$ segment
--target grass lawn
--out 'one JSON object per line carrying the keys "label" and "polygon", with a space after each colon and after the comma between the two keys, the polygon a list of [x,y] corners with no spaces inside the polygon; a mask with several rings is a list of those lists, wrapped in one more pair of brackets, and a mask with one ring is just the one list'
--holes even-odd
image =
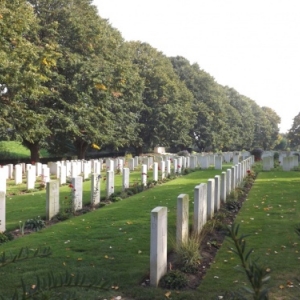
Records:
{"label": "grass lawn", "polygon": [[[29,286],[36,283],[35,275],[42,275],[51,270],[56,274],[62,273],[68,270],[73,274],[84,273],[90,278],[97,277],[105,279],[110,286],[119,287],[107,291],[76,288],[78,298],[95,299],[108,299],[113,295],[121,295],[129,299],[165,299],[166,290],[142,287],[141,283],[149,274],[150,224],[150,211],[157,206],[167,206],[169,210],[168,217],[168,247],[171,251],[171,240],[175,238],[176,210],[176,199],[179,194],[186,193],[190,198],[190,224],[192,224],[193,198],[194,187],[221,172],[210,169],[194,172],[126,199],[78,217],[70,219],[38,232],[1,245],[1,251],[11,251],[16,254],[20,248],[28,246],[32,250],[38,247],[50,246],[53,253],[49,258],[39,258],[12,264],[0,269],[1,284],[0,293],[4,296],[12,295],[14,289],[21,287],[20,278],[22,277]],[[259,258],[258,263],[270,269],[270,299],[296,299],[300,292],[297,280],[300,276],[300,241],[294,230],[295,225],[299,223],[300,205],[299,191],[300,181],[300,172],[260,172],[235,222],[240,224],[240,233],[251,234],[246,240],[248,247],[254,249],[253,258]],[[170,299],[216,299],[220,296],[224,296],[226,291],[232,291],[248,285],[245,275],[234,269],[240,263],[238,257],[230,251],[231,243],[225,241],[201,284],[197,290],[176,292],[172,291]],[[43,216],[45,208],[45,191],[21,196],[12,196],[7,202],[7,229],[16,228],[18,221],[38,215]],[[84,202],[88,203],[90,181],[84,183]],[[69,187],[61,187],[61,197],[69,196]],[[122,177],[116,179],[116,185],[120,187]],[[136,172],[131,175],[139,178],[140,174]]]}
{"label": "grass lawn", "polygon": [[[211,169],[191,173],[116,203],[111,204],[87,214],[67,220],[34,234],[22,237],[1,246],[1,251],[11,251],[16,254],[21,247],[33,248],[50,246],[53,253],[49,258],[40,258],[8,265],[1,269],[1,278],[0,293],[4,296],[12,295],[13,291],[21,286],[20,277],[24,278],[25,282],[30,285],[36,283],[35,275],[46,274],[50,269],[56,274],[63,273],[68,269],[72,274],[83,273],[92,278],[97,276],[106,280],[111,285],[119,287],[117,291],[111,289],[107,292],[96,290],[77,289],[78,298],[95,299],[104,299],[113,293],[126,295],[136,299],[163,299],[165,291],[158,289],[140,287],[140,283],[149,275],[150,227],[150,211],[157,206],[168,206],[169,241],[175,238],[176,210],[177,196],[182,193],[188,194],[190,198],[190,211],[194,210],[192,201],[195,186],[222,172]],[[29,194],[9,196],[7,203],[7,230],[17,228],[20,220],[24,221],[28,218],[45,215],[45,191],[40,191]],[[84,185],[84,203],[88,203],[90,194],[90,182],[86,181]],[[60,195],[61,199],[70,195],[70,188],[63,186]],[[193,293],[183,292],[177,295],[183,299],[190,299]],[[121,188],[121,176],[116,176],[116,182],[117,190]],[[139,178],[140,173],[135,171],[130,178]],[[192,222],[192,212],[189,220]],[[101,190],[105,187],[103,182]],[[167,246],[171,249],[171,243]]]}
{"label": "grass lawn", "polygon": [[[247,201],[245,202],[236,219],[236,223],[240,225],[240,233],[247,234],[252,234],[246,239],[248,247],[254,249],[253,258],[259,258],[258,263],[271,270],[270,274],[271,278],[269,283],[270,291],[270,299],[299,299],[300,292],[300,288],[298,280],[300,280],[300,241],[294,229],[295,225],[299,223],[300,217],[300,199],[299,195],[300,181],[300,172],[288,172],[278,171],[276,172],[261,172],[255,182],[252,188]],[[218,296],[224,296],[225,291],[230,291],[238,289],[244,286],[249,285],[244,274],[234,269],[240,262],[238,257],[230,250],[231,245],[227,240],[217,254],[215,260],[198,290],[199,299],[217,299]]]}
{"label": "grass lawn", "polygon": [[[15,141],[0,141],[0,159],[7,159],[30,158],[30,151],[19,142]],[[49,156],[47,151],[43,149],[41,149],[40,153],[40,157],[47,157]]]}

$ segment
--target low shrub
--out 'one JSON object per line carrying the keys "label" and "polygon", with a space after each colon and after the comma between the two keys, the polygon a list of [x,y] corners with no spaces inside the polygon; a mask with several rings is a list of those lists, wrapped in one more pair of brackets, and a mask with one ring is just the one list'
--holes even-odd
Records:
{"label": "low shrub", "polygon": [[178,270],[172,270],[162,277],[160,281],[160,286],[164,288],[171,289],[179,290],[185,288],[188,284],[188,282],[187,278],[185,274]]}
{"label": "low shrub", "polygon": [[189,273],[194,273],[197,271],[202,258],[200,253],[201,235],[197,235],[193,234],[186,242],[179,245],[175,244],[175,254],[176,256],[175,261],[176,263],[179,267],[181,271]]}
{"label": "low shrub", "polygon": [[28,229],[35,231],[38,231],[45,227],[45,221],[43,220],[38,216],[37,218],[29,219],[25,222],[25,228]]}

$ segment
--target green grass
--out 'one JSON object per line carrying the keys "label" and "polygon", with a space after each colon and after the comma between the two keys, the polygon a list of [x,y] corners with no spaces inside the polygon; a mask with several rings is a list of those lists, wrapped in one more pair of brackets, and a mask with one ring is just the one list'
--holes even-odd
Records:
{"label": "green grass", "polygon": [[[19,142],[15,141],[0,141],[0,157],[2,160],[5,159],[15,159],[30,158],[30,151]],[[41,149],[40,152],[40,156],[43,157],[49,157],[48,153],[45,149]]]}
{"label": "green grass", "polygon": [[[300,279],[300,241],[294,230],[295,225],[299,223],[300,211],[299,186],[300,182],[300,172],[284,172],[261,172],[256,180],[247,200],[244,204],[236,219],[236,223],[240,224],[240,233],[252,235],[246,239],[248,247],[254,249],[253,258],[259,258],[258,263],[263,265],[271,270],[270,274],[271,278],[269,285],[270,289],[270,299],[297,299],[300,293],[299,284],[296,278]],[[237,256],[230,251],[231,244],[227,240],[217,255],[203,282],[198,289],[199,297],[205,299],[216,299],[217,296],[224,296],[225,291],[232,291],[249,285],[244,274],[239,272],[234,269],[240,262]],[[293,282],[293,289],[287,286],[287,282]]]}
{"label": "green grass", "polygon": [[[16,254],[21,247],[27,246],[31,249],[50,245],[54,254],[49,258],[41,258],[9,265],[0,270],[1,281],[0,294],[7,296],[12,294],[15,288],[20,288],[20,278],[24,277],[26,284],[35,284],[35,275],[43,275],[49,270],[53,270],[55,274],[62,273],[68,270],[73,274],[84,273],[91,277],[97,276],[106,280],[110,285],[119,287],[117,291],[111,289],[107,291],[76,289],[79,298],[94,299],[104,299],[116,295],[122,295],[132,299],[164,299],[166,290],[142,287],[141,283],[149,274],[150,224],[150,211],[157,206],[167,206],[169,210],[168,215],[168,249],[171,250],[171,240],[175,238],[176,210],[176,202],[178,194],[185,193],[190,196],[190,224],[192,224],[193,198],[194,187],[221,172],[210,169],[194,172],[121,201],[76,218],[72,218],[34,234],[17,239],[1,246],[1,251],[11,251]],[[297,277],[300,280],[300,241],[294,230],[295,225],[299,223],[300,205],[299,193],[300,172],[261,172],[255,182],[236,220],[240,225],[240,233],[251,234],[246,240],[248,247],[254,249],[253,258],[258,258],[259,263],[270,269],[270,299],[296,299],[300,293]],[[234,269],[240,263],[238,257],[228,248],[232,246],[226,239],[198,289],[193,291],[172,292],[171,299],[215,299],[219,296],[224,296],[226,291],[233,291],[249,285],[244,274]],[[15,228],[20,219],[45,214],[45,191],[32,194],[14,196],[7,200],[7,220],[9,229]],[[89,203],[89,180],[84,185],[84,202]],[[61,197],[69,196],[69,187],[61,187]],[[117,191],[121,185],[121,175],[116,179]],[[139,178],[139,172],[134,172],[130,176]],[[289,282],[293,282],[293,287],[287,287]]]}
{"label": "green grass", "polygon": [[[150,211],[157,206],[167,206],[169,210],[168,217],[169,240],[175,237],[176,211],[177,196],[182,193],[188,194],[190,198],[190,211],[194,210],[192,201],[195,186],[220,173],[220,171],[209,169],[210,170],[197,171],[168,182],[126,199],[78,217],[70,219],[31,235],[22,237],[1,246],[1,251],[11,251],[16,254],[20,248],[28,246],[31,250],[39,247],[50,246],[53,252],[52,257],[30,261],[25,261],[7,266],[0,271],[5,272],[5,276],[1,276],[0,292],[4,295],[11,295],[15,288],[19,288],[21,275],[25,280],[27,284],[34,284],[36,275],[42,275],[51,269],[55,274],[64,273],[67,269],[72,273],[84,273],[91,277],[97,276],[105,279],[109,284],[120,287],[116,294],[122,294],[137,299],[164,299],[164,291],[159,289],[141,287],[141,283],[149,274],[150,228]],[[7,202],[7,226],[9,230],[17,227],[20,220],[26,220],[27,218],[45,215],[45,192],[41,191],[30,194],[11,196]],[[110,291],[106,293],[92,289],[88,291],[77,289],[79,298],[94,299],[102,299],[113,292]],[[90,194],[90,182],[88,181],[83,184],[84,203],[88,203]],[[62,199],[70,194],[69,187],[63,186],[59,195]],[[189,297],[181,299],[192,299],[193,292],[183,292],[177,296]],[[116,177],[116,190],[121,189],[121,176]],[[140,176],[139,172],[131,173],[131,178]],[[192,222],[192,212],[189,220]],[[168,243],[169,250],[172,243]],[[103,182],[101,189],[105,188]]]}

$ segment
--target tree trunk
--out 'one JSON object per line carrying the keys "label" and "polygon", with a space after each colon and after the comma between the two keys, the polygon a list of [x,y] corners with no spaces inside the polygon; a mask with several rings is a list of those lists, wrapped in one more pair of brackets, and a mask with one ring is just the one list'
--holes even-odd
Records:
{"label": "tree trunk", "polygon": [[84,159],[85,157],[88,146],[88,143],[86,141],[79,139],[77,139],[74,143],[74,145],[77,151],[77,155],[78,159]]}
{"label": "tree trunk", "polygon": [[36,142],[32,143],[28,141],[24,140],[23,140],[22,144],[27,148],[30,150],[30,156],[31,162],[32,164],[38,162],[39,162],[40,157],[39,156],[39,150],[40,150],[39,146],[39,142]]}
{"label": "tree trunk", "polygon": [[142,155],[143,153],[143,151],[142,146],[139,146],[135,147],[135,155],[138,156]]}

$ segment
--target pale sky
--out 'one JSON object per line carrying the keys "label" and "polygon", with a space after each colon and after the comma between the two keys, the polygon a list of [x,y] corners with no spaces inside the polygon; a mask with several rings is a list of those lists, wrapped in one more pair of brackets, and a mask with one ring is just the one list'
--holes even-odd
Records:
{"label": "pale sky", "polygon": [[273,109],[281,118],[280,132],[285,132],[292,127],[293,118],[300,112],[298,104],[300,99],[300,0],[184,0],[94,0],[93,4],[97,6],[100,16],[108,20],[111,25],[120,31],[124,39],[128,41],[137,40],[148,43],[153,47],[169,56],[183,56],[192,63],[197,62],[201,68],[213,76],[218,83],[232,87],[240,93],[252,99],[260,106],[267,106]]}

